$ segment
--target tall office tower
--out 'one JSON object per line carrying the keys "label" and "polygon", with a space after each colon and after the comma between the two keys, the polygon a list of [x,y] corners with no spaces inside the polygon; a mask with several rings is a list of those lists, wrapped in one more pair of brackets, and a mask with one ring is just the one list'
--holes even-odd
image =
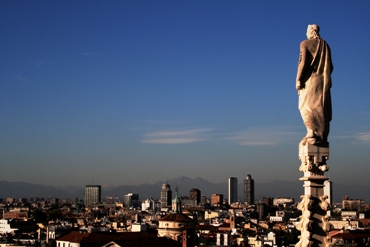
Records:
{"label": "tall office tower", "polygon": [[235,177],[229,177],[228,182],[228,203],[231,204],[235,202],[237,202],[238,198],[237,197],[238,192],[237,191],[238,185],[237,178]]}
{"label": "tall office tower", "polygon": [[124,203],[126,208],[132,207],[136,207],[135,208],[140,206],[139,198],[139,194],[136,194],[130,193],[126,195],[124,195]]}
{"label": "tall office tower", "polygon": [[161,208],[169,208],[171,207],[172,199],[172,192],[169,184],[167,183],[166,183],[162,185],[161,194],[160,193]]}
{"label": "tall office tower", "polygon": [[89,206],[95,203],[100,203],[101,201],[101,186],[99,185],[86,185],[85,189],[84,202],[85,206]]}
{"label": "tall office tower", "polygon": [[254,180],[252,179],[250,174],[248,173],[245,180],[244,181],[244,202],[247,202],[250,206],[250,204],[254,204]]}
{"label": "tall office tower", "polygon": [[199,189],[195,188],[194,187],[191,191],[190,189],[189,195],[190,199],[196,200],[196,204],[198,205],[201,201],[201,191]]}

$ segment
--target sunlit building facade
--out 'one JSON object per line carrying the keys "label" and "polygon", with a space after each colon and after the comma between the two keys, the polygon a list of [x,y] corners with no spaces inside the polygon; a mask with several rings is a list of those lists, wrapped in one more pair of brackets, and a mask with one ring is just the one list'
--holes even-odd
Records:
{"label": "sunlit building facade", "polygon": [[84,202],[85,206],[89,206],[96,203],[100,203],[101,201],[101,186],[99,185],[86,185],[85,190],[84,198]]}
{"label": "sunlit building facade", "polygon": [[172,192],[169,184],[167,183],[166,183],[162,185],[161,193],[160,194],[161,208],[169,208],[171,207],[172,199]]}

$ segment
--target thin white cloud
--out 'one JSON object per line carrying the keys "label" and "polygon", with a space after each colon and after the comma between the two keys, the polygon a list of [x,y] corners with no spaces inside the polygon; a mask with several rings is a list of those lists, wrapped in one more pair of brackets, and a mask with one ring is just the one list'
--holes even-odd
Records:
{"label": "thin white cloud", "polygon": [[244,131],[235,132],[230,134],[224,139],[234,141],[238,144],[245,146],[274,146],[282,143],[286,143],[299,142],[301,137],[305,134],[297,132],[291,130],[296,127],[288,126],[280,126],[276,127],[254,128],[250,128]]}
{"label": "thin white cloud", "polygon": [[355,141],[359,142],[360,143],[370,143],[370,132],[361,132],[363,133],[358,133],[355,137]]}
{"label": "thin white cloud", "polygon": [[361,132],[356,134],[350,135],[336,136],[332,137],[338,140],[344,140],[345,143],[356,144],[370,144],[370,132]]}
{"label": "thin white cloud", "polygon": [[143,143],[162,144],[181,144],[199,142],[203,141],[208,140],[208,139],[205,133],[211,131],[211,129],[190,129],[192,130],[170,131],[160,131],[156,132],[148,133],[145,135],[144,140],[140,141]]}
{"label": "thin white cloud", "polygon": [[[240,131],[226,134],[218,134],[218,140],[226,140],[235,142],[239,145],[248,146],[273,146],[284,143],[297,143],[300,141],[304,134],[294,130],[297,128],[293,126],[274,126],[276,127],[254,128],[250,128],[244,131]],[[213,129],[189,129],[191,130],[169,131],[162,131],[152,132],[145,134],[144,139],[140,142],[144,143],[161,144],[178,144],[191,143],[205,141],[212,139],[216,139],[214,135],[210,135],[209,132]]]}

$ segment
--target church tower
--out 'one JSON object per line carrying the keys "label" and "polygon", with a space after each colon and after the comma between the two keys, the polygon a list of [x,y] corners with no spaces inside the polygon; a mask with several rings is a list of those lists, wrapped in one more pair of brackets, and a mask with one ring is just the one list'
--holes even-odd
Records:
{"label": "church tower", "polygon": [[181,201],[178,197],[178,189],[176,186],[176,195],[174,199],[172,201],[172,212],[175,213],[182,213],[181,206]]}

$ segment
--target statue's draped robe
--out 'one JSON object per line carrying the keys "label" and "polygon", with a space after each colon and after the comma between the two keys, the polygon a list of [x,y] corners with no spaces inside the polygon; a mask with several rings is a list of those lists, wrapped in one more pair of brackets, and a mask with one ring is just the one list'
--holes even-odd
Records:
{"label": "statue's draped robe", "polygon": [[[315,142],[322,142],[326,143],[329,132],[329,126],[332,116],[331,97],[330,93],[331,83],[331,73],[333,69],[331,58],[330,49],[326,42],[323,39],[319,38],[317,44],[316,52],[312,54],[307,50],[301,48],[300,62],[297,76],[297,80],[301,83],[302,90],[299,91],[299,109],[305,125],[309,129],[313,130],[315,134]],[[309,42],[312,40],[308,40],[305,42]]]}

